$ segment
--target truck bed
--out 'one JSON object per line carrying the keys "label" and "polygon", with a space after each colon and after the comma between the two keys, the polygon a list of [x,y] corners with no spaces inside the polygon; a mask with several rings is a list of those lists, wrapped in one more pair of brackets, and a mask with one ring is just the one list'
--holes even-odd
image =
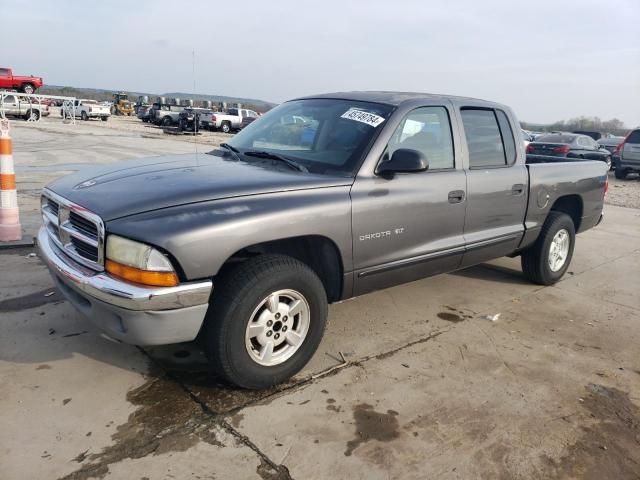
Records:
{"label": "truck bed", "polygon": [[[541,161],[544,159],[536,158],[531,162],[528,154],[527,159],[527,168],[529,172],[529,195],[525,220],[525,234],[520,248],[525,248],[535,240],[551,208],[559,197],[573,196],[582,204],[580,221],[576,228],[577,233],[594,226],[600,221],[607,178],[607,167],[605,163],[600,161],[567,159],[563,157],[551,157],[553,161]],[[537,155],[532,157],[548,157]]]}

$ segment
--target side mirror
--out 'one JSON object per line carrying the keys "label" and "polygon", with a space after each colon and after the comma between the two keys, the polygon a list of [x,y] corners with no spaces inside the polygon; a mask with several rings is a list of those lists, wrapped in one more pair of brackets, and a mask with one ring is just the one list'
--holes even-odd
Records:
{"label": "side mirror", "polygon": [[418,150],[401,148],[395,151],[389,160],[385,161],[378,166],[377,174],[385,178],[392,178],[395,173],[409,173],[425,171],[428,169],[429,165],[426,156]]}

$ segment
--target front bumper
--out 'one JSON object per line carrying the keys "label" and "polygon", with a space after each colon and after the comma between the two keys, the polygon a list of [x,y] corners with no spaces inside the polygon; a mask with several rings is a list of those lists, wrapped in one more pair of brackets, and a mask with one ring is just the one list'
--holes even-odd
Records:
{"label": "front bumper", "polygon": [[60,250],[50,239],[45,226],[38,232],[37,243],[42,260],[47,264],[56,285],[74,307],[111,337],[126,343],[141,345],[160,345],[190,341],[195,339],[203,323],[208,307],[208,302],[213,288],[211,280],[186,283],[173,287],[147,287],[118,280],[104,272],[95,272],[75,262]]}

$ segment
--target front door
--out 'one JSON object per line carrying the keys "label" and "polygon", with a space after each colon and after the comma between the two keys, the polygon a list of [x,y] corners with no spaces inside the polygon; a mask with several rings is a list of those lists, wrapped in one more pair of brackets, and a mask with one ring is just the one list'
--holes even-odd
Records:
{"label": "front door", "polygon": [[464,231],[466,250],[461,266],[468,266],[509,254],[516,250],[524,232],[524,219],[527,205],[528,187],[528,172],[523,162],[517,163],[517,151],[514,136],[508,116],[502,110],[481,108],[462,108],[461,116],[465,134],[469,160],[467,176],[468,199]]}
{"label": "front door", "polygon": [[425,172],[401,173],[388,180],[374,175],[359,175],[352,188],[353,259],[354,263],[354,294],[356,295],[456,269],[460,263],[464,249],[463,229],[466,200],[466,178],[461,163],[455,160],[450,118],[451,112],[448,106],[434,105],[414,109],[404,117],[388,142],[381,159],[385,162],[398,148],[418,150],[426,156],[429,166]]}

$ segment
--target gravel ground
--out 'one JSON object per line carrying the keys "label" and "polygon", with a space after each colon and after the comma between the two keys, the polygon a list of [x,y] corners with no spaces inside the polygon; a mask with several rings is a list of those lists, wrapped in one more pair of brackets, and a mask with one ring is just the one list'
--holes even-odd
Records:
{"label": "gravel ground", "polygon": [[612,172],[609,173],[609,190],[605,198],[605,203],[608,204],[632,208],[640,208],[640,175],[630,175],[624,180],[616,179]]}
{"label": "gravel ground", "polygon": [[[97,119],[86,121],[77,118],[75,128],[82,132],[83,129],[93,129],[97,128],[127,132],[128,134],[137,133],[146,136],[172,138],[193,143],[194,139],[192,135],[179,135],[165,134],[162,128],[149,123],[145,123],[136,117],[116,116],[112,115],[107,122],[103,122]],[[203,131],[197,137],[197,142],[203,144],[216,146],[229,139],[232,135],[217,132]],[[40,125],[64,127],[58,108],[53,108],[50,116],[42,119]]]}

